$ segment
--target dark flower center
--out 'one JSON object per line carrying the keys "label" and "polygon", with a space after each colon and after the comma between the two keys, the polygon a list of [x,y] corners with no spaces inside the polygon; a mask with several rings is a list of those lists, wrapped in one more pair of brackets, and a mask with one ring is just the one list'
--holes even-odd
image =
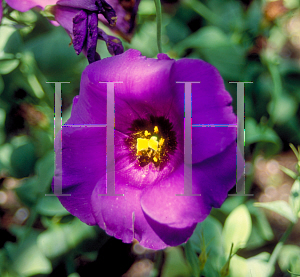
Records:
{"label": "dark flower center", "polygon": [[140,119],[134,120],[130,129],[129,128],[130,133],[129,137],[125,140],[127,145],[130,150],[131,154],[131,160],[132,162],[136,161],[140,167],[144,167],[150,163],[153,163],[158,170],[162,170],[167,164],[170,158],[169,156],[173,154],[177,147],[176,134],[172,129],[173,125],[169,120],[162,116],[161,117],[151,116],[149,119]]}

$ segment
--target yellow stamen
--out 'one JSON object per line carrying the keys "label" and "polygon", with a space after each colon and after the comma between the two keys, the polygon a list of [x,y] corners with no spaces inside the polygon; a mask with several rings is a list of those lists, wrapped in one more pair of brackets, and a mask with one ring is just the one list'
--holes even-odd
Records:
{"label": "yellow stamen", "polygon": [[155,126],[154,129],[154,133],[158,133],[159,131],[157,126]]}
{"label": "yellow stamen", "polygon": [[146,130],[144,133],[146,137],[147,136],[151,135],[151,133]]}
{"label": "yellow stamen", "polygon": [[166,139],[160,138],[159,142],[159,146],[162,146],[165,140]]}
{"label": "yellow stamen", "polygon": [[153,157],[153,161],[156,162],[158,161],[156,157]]}
{"label": "yellow stamen", "polygon": [[147,150],[148,148],[148,143],[149,139],[138,138],[137,141],[137,150],[138,152],[142,150]]}
{"label": "yellow stamen", "polygon": [[148,147],[153,149],[153,150],[157,151],[158,147],[158,143],[157,138],[158,137],[152,136],[149,141],[148,143]]}

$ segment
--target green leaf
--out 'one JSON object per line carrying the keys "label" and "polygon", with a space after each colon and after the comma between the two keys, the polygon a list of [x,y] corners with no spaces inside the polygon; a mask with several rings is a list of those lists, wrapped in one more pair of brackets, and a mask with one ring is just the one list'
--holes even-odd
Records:
{"label": "green leaf", "polygon": [[30,178],[26,178],[22,179],[21,186],[17,187],[15,190],[15,191],[22,202],[26,205],[30,207],[35,206],[36,204],[37,199],[38,195],[37,189],[38,187],[38,180],[37,176],[34,176]]}
{"label": "green leaf", "polygon": [[36,240],[38,234],[36,231],[32,230],[24,241],[19,242],[18,244],[12,243],[7,243],[7,249],[10,257],[13,261],[14,268],[17,272],[23,276],[30,276],[38,274],[48,274],[52,272],[52,267],[50,262],[40,250],[37,245]]}
{"label": "green leaf", "polygon": [[52,259],[61,255],[78,246],[82,242],[86,239],[91,238],[96,238],[96,233],[94,227],[87,225],[75,217],[70,223],[50,225],[49,229],[45,231],[39,235],[37,241],[38,245],[41,250],[47,257]]}
{"label": "green leaf", "polygon": [[245,141],[246,145],[249,145],[253,143],[261,142],[265,142],[272,145],[274,147],[274,151],[272,152],[276,152],[280,150],[282,146],[282,143],[280,138],[274,130],[265,126],[262,126],[256,123],[255,119],[249,117],[245,119],[245,131],[246,129],[245,136]]}
{"label": "green leaf", "polygon": [[267,219],[265,214],[261,212],[261,210],[253,206],[254,202],[253,200],[249,200],[246,204],[250,214],[254,216],[253,221],[253,226],[257,227],[257,230],[260,236],[265,240],[270,241],[274,239],[274,235],[271,227]]}
{"label": "green leaf", "polygon": [[280,169],[286,174],[290,177],[294,179],[298,178],[297,177],[297,174],[293,171],[285,167],[280,165]]}
{"label": "green leaf", "polygon": [[209,274],[211,277],[215,277],[213,276],[219,277],[218,270],[222,266],[223,260],[222,234],[222,226],[220,222],[216,219],[210,215],[204,220],[204,221],[198,224],[193,234],[189,240],[192,244],[195,250],[199,253],[203,251],[202,247],[203,243],[202,239],[204,238],[204,242],[206,247],[205,251],[206,251],[208,257],[204,267],[203,275]]}
{"label": "green leaf", "polygon": [[201,275],[200,274],[200,269],[198,256],[194,248],[192,243],[189,241],[185,244],[184,249],[185,247],[185,255],[187,260],[190,265],[194,275],[197,276]]}
{"label": "green leaf", "polygon": [[60,202],[57,197],[48,196],[44,196],[40,198],[36,208],[38,212],[39,213],[43,215],[50,216],[64,216],[69,214],[69,212],[64,208]]}
{"label": "green leaf", "polygon": [[17,59],[11,59],[7,60],[0,60],[0,74],[7,74],[11,72],[18,67],[20,61]]}
{"label": "green leaf", "polygon": [[247,263],[249,271],[249,275],[248,273],[247,277],[264,277],[268,276],[269,272],[269,267],[268,262],[270,255],[270,254],[266,252],[262,252],[262,253],[248,259],[247,258]]}
{"label": "green leaf", "polygon": [[162,277],[176,277],[180,276],[185,277],[190,277],[190,271],[188,266],[184,258],[183,252],[180,247],[170,247],[166,249],[165,250],[166,257],[162,272]]}
{"label": "green leaf", "polygon": [[[237,255],[235,255],[231,258],[230,267],[230,277],[251,277],[247,274],[249,273],[248,263],[247,265],[247,260]],[[255,277],[257,276],[252,276]]]}
{"label": "green leaf", "polygon": [[289,203],[292,208],[293,211],[296,216],[298,216],[298,214],[300,211],[300,182],[298,178],[294,183],[291,189],[290,195],[289,198]]}
{"label": "green leaf", "polygon": [[295,146],[291,143],[289,145],[294,153],[298,160],[299,162],[300,158],[300,150],[298,151]]}
{"label": "green leaf", "polygon": [[300,257],[300,247],[295,245],[283,245],[283,246],[279,254],[278,261],[279,266],[280,268],[283,272],[291,268],[291,264],[292,264],[294,259],[298,257]]}
{"label": "green leaf", "polygon": [[14,150],[11,156],[11,165],[13,169],[15,177],[20,178],[26,177],[33,172],[34,167],[36,160],[35,152],[35,148],[33,144],[32,143],[28,143],[19,147]]}
{"label": "green leaf", "polygon": [[201,250],[201,240],[200,240],[202,233],[205,241],[205,245],[209,246],[209,245],[218,247],[218,251],[217,249],[214,250],[220,254],[222,253],[222,249],[221,244],[222,240],[221,236],[222,230],[222,224],[216,219],[210,215],[204,220],[204,221],[198,224],[193,234],[189,240],[190,240],[193,245],[194,249],[198,252],[202,251]]}
{"label": "green leaf", "polygon": [[213,26],[207,26],[200,29],[196,32],[192,34],[178,44],[176,46],[176,50],[179,51],[183,51],[188,48],[209,48],[214,47],[212,48],[222,47],[226,45],[229,45],[230,43],[229,39],[225,33],[218,28]]}
{"label": "green leaf", "polygon": [[66,235],[64,231],[63,226],[58,225],[54,225],[47,230],[40,234],[37,240],[38,245],[41,250],[48,258],[52,259],[61,255],[65,253],[67,253],[70,248],[67,242]]}
{"label": "green leaf", "polygon": [[224,246],[226,255],[229,253],[232,242],[234,244],[233,253],[234,253],[240,248],[244,248],[250,236],[252,227],[252,223],[250,214],[246,206],[243,204],[233,210],[229,215],[226,220],[224,224],[223,233],[222,235],[224,239]]}
{"label": "green leaf", "polygon": [[4,89],[4,82],[2,77],[0,75],[0,96],[3,91]]}
{"label": "green leaf", "polygon": [[156,13],[155,3],[152,1],[141,1],[139,5],[138,12],[139,15],[155,15]]}
{"label": "green leaf", "polygon": [[288,203],[282,200],[278,200],[278,201],[269,202],[265,203],[254,203],[254,206],[259,207],[265,208],[269,210],[277,213],[294,223],[296,223],[297,219],[293,212],[292,208],[290,207]]}
{"label": "green leaf", "polygon": [[54,172],[54,152],[55,151],[51,150],[45,156],[38,160],[35,167],[35,171],[38,177],[40,184],[39,183],[39,188],[40,192],[44,193],[50,185],[51,182],[53,178]]}

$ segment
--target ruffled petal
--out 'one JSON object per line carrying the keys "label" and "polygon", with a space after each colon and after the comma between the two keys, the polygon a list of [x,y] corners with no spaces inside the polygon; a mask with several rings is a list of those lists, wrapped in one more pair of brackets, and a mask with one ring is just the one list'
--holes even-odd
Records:
{"label": "ruffled petal", "polygon": [[105,192],[103,184],[106,179],[102,179],[102,184],[98,183],[92,195],[92,203],[94,215],[99,226],[109,234],[121,240],[126,243],[132,242],[133,238],[137,239],[142,246],[156,250],[165,248],[168,246],[173,246],[185,242],[191,235],[196,226],[196,225],[180,229],[176,229],[156,222],[143,213],[140,203],[141,190],[127,185],[120,184],[116,185],[116,193],[120,194],[124,194],[124,196],[102,196],[98,195]]}
{"label": "ruffled petal", "polygon": [[[217,124],[237,124],[236,116],[233,112],[232,107],[230,106],[232,99],[230,95],[225,89],[223,80],[216,68],[209,64],[201,60],[187,59],[183,59],[175,62],[171,70],[170,77],[171,83],[182,82],[201,82],[192,85],[192,124],[197,125],[204,124],[208,125]],[[192,141],[193,163],[198,163],[221,152],[236,139],[236,127],[193,127],[192,132]],[[183,107],[184,105],[184,84],[175,84],[174,89],[175,101]]]}
{"label": "ruffled petal", "polygon": [[[155,185],[144,190],[141,200],[142,209],[152,219],[162,224],[165,224],[173,228],[183,228],[193,226],[196,222],[200,222],[204,220],[211,210],[210,206],[206,204],[204,195],[200,196],[177,196],[184,193],[184,169],[183,165],[165,179],[156,185]],[[193,182],[191,176],[187,177],[191,179],[189,182]]]}

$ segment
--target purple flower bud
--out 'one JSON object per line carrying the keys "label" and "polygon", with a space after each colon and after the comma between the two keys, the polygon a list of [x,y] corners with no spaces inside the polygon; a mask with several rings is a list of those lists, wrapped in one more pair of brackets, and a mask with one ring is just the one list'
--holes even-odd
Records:
{"label": "purple flower bud", "polygon": [[98,37],[98,27],[97,29],[98,22],[98,18],[96,13],[92,13],[88,15],[88,19],[87,46],[87,56],[89,63],[91,63],[97,60],[99,60],[99,55],[96,54],[96,49]]}
{"label": "purple flower bud", "polygon": [[124,49],[120,40],[120,39],[117,38],[112,36],[107,35],[104,31],[99,28],[98,29],[98,39],[105,41],[108,49],[109,53],[114,56],[114,55],[118,55],[123,53],[124,51]]}
{"label": "purple flower bud", "polygon": [[101,29],[98,35],[98,14],[102,14],[108,22],[110,26],[114,26],[117,18],[114,10],[108,3],[103,0],[90,1],[76,0],[61,0],[57,2],[57,6],[52,9],[56,19],[67,31],[72,38],[75,51],[77,55],[83,51],[87,57],[90,64],[91,63],[101,58],[96,51],[97,41],[98,38],[106,42],[109,52],[113,55],[123,53],[123,47],[120,40],[114,37],[106,35]]}
{"label": "purple flower bud", "polygon": [[77,55],[79,55],[81,52],[83,48],[86,38],[88,28],[87,24],[88,20],[87,21],[88,16],[86,12],[83,10],[79,10],[81,11],[77,13],[73,19],[73,43],[74,49]]}
{"label": "purple flower bud", "polygon": [[[236,128],[224,127],[192,127],[192,176],[186,176],[184,171],[185,127],[185,96],[184,85],[175,82],[200,82],[192,86],[192,112],[193,124],[236,124],[236,118],[231,105],[232,98],[225,89],[223,81],[215,67],[201,60],[189,59],[173,60],[164,55],[159,55],[159,59],[150,59],[142,56],[139,51],[131,49],[122,54],[93,63],[86,68],[82,75],[80,94],[74,98],[71,116],[67,123],[69,127],[62,127],[62,136],[57,136],[55,143],[62,146],[62,166],[57,165],[54,180],[62,182],[62,192],[72,196],[59,196],[60,201],[68,211],[89,225],[97,224],[109,234],[129,244],[135,237],[142,246],[153,249],[160,249],[181,244],[190,237],[197,224],[206,218],[212,207],[220,207],[236,180]],[[107,158],[106,149],[110,149],[114,144],[114,159],[115,193],[124,195],[106,196],[106,175],[111,174],[111,165],[106,165]],[[115,103],[114,139],[106,139],[106,128],[98,127],[108,122],[108,118],[107,104],[109,100]],[[192,184],[192,192],[202,196],[177,196],[184,192],[185,178]],[[114,97],[108,93],[107,84],[99,82],[122,82],[115,85]],[[90,127],[77,127],[83,125]]]}

